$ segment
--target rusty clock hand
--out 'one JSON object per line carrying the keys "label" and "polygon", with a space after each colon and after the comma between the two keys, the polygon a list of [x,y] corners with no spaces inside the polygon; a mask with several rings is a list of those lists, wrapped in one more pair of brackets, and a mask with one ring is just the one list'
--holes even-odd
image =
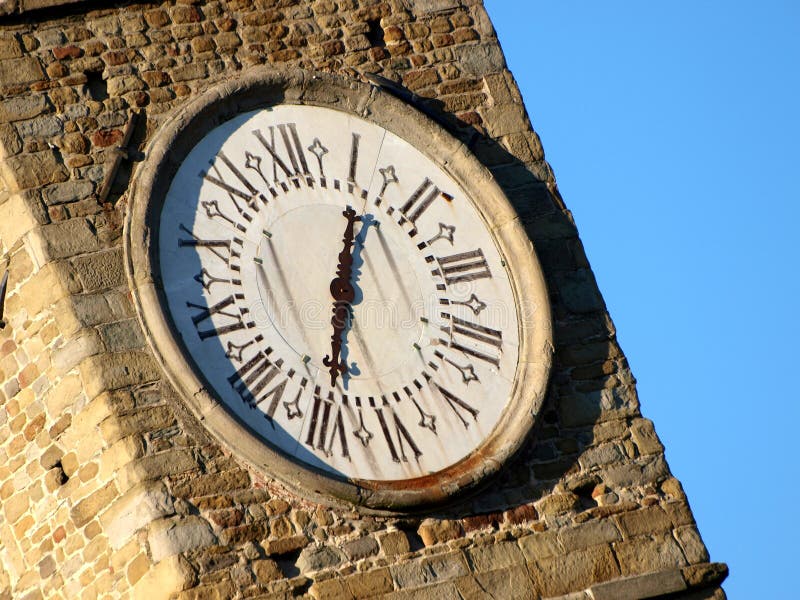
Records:
{"label": "rusty clock hand", "polygon": [[345,362],[340,359],[344,335],[348,321],[350,317],[351,305],[355,297],[355,291],[351,281],[353,261],[352,251],[354,242],[354,223],[362,220],[351,206],[341,213],[346,217],[347,223],[343,237],[343,248],[339,255],[336,275],[330,284],[330,291],[334,301],[331,322],[333,333],[331,337],[331,354],[324,357],[323,364],[328,367],[331,378],[331,386],[335,386],[337,376],[348,373],[348,368]]}

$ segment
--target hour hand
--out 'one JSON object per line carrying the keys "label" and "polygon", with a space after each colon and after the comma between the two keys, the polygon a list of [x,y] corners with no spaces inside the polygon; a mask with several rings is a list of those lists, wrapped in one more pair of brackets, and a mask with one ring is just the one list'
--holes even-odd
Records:
{"label": "hour hand", "polygon": [[339,254],[336,275],[330,283],[330,292],[334,301],[331,322],[333,333],[331,337],[331,354],[326,356],[323,360],[323,364],[328,367],[331,378],[331,387],[335,386],[337,376],[348,373],[348,367],[340,358],[343,342],[343,337],[350,317],[351,305],[355,297],[355,291],[351,281],[353,260],[352,252],[354,240],[354,223],[361,220],[352,207],[348,207],[342,214],[348,219],[342,241],[344,246]]}

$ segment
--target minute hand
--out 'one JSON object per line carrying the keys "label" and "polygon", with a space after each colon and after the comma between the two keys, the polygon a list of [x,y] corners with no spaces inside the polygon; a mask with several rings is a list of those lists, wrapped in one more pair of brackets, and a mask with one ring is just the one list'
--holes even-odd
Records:
{"label": "minute hand", "polygon": [[353,260],[352,251],[354,240],[354,223],[361,220],[352,207],[348,207],[342,214],[348,219],[343,238],[343,248],[339,255],[336,277],[330,282],[330,291],[334,301],[331,322],[333,333],[331,337],[331,354],[326,356],[323,360],[323,364],[328,367],[331,378],[331,387],[335,386],[337,376],[348,373],[348,367],[340,358],[343,338],[350,315],[351,305],[355,297],[355,291],[351,282]]}

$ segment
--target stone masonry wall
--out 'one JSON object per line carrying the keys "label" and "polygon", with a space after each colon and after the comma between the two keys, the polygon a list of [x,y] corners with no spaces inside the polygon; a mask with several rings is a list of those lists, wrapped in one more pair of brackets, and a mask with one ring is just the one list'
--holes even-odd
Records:
{"label": "stone masonry wall", "polygon": [[[679,482],[671,476],[651,422],[640,416],[635,386],[569,214],[564,205],[480,0],[179,0],[114,6],[87,2],[4,17],[0,27],[0,252],[10,271],[5,326],[0,339],[0,598],[355,598],[528,598],[553,597],[634,598],[679,591],[687,598],[721,598],[725,567],[709,560]],[[127,187],[145,144],[168,114],[200,91],[251,66],[264,64],[333,72],[356,78],[375,72],[402,85],[491,169],[522,217],[544,267],[553,306],[556,349],[549,395],[529,443],[485,490],[427,514],[375,516],[313,504],[292,494],[267,474],[251,472],[206,434],[172,391],[146,345],[132,307],[123,270],[121,237]],[[119,149],[127,129],[132,132],[130,151]],[[111,178],[110,192],[102,198],[105,179]]]}

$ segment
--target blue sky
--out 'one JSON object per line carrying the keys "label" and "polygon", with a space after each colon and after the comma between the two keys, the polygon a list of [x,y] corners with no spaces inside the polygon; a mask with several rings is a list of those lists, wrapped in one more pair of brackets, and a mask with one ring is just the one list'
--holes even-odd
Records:
{"label": "blue sky", "polygon": [[787,577],[795,572],[794,539],[800,532],[792,503],[800,490],[794,440],[800,415],[797,402],[798,278],[797,224],[800,213],[800,151],[800,3],[793,1],[694,0],[667,3],[575,0],[486,0],[486,5],[568,207],[572,212],[638,385],[643,414],[654,421],[673,473],[682,481],[712,560],[727,562],[732,572],[724,585],[730,599],[783,597],[793,586]]}

